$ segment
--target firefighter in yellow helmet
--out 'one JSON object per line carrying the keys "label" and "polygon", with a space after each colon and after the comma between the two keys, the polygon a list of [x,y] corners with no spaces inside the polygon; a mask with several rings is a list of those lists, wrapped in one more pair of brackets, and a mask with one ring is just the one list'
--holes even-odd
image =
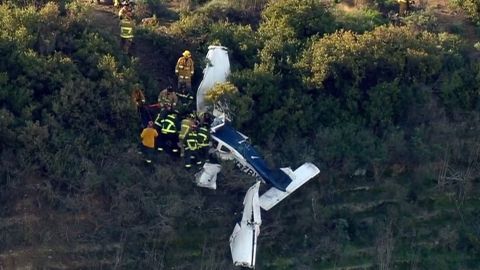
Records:
{"label": "firefighter in yellow helmet", "polygon": [[193,112],[189,114],[181,121],[181,125],[179,135],[178,134],[179,140],[179,145],[181,152],[181,156],[185,155],[184,154],[184,141],[185,137],[190,130],[192,125],[193,125],[195,120],[196,116],[195,112]]}
{"label": "firefighter in yellow helmet", "polygon": [[133,7],[133,2],[128,0],[122,2],[122,7],[119,12],[120,24],[120,30],[121,44],[122,50],[126,53],[128,53],[134,37],[134,30]]}
{"label": "firefighter in yellow helmet", "polygon": [[194,63],[189,50],[185,50],[182,55],[178,60],[175,69],[175,73],[178,77],[178,86],[177,88],[181,97],[184,97],[181,95],[189,95],[193,100],[193,96],[191,94],[191,79],[194,74]]}
{"label": "firefighter in yellow helmet", "polygon": [[410,6],[410,1],[408,0],[397,0],[397,1],[399,5],[399,15],[401,16],[405,16],[409,10]]}

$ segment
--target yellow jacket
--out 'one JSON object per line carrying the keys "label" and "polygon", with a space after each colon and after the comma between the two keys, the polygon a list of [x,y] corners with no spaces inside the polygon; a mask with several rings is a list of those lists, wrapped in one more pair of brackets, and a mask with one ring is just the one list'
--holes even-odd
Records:
{"label": "yellow jacket", "polygon": [[142,140],[142,144],[146,147],[150,148],[154,148],[155,146],[155,138],[158,137],[158,133],[154,128],[148,127],[144,129],[143,130],[140,136],[141,136]]}
{"label": "yellow jacket", "polygon": [[175,69],[175,73],[180,76],[182,76],[186,79],[189,79],[194,73],[194,63],[191,57],[185,57],[183,56],[178,59]]}

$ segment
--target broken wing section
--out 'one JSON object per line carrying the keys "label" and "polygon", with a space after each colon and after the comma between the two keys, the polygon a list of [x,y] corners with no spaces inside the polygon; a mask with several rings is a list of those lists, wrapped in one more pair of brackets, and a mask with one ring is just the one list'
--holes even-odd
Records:
{"label": "broken wing section", "polygon": [[286,187],[286,191],[282,191],[274,187],[271,188],[262,195],[259,199],[261,208],[267,211],[269,210],[296,190],[318,174],[321,172],[314,164],[310,163],[305,163],[294,171],[289,168],[281,168],[281,170],[287,174],[293,181]]}
{"label": "broken wing section", "polygon": [[244,208],[241,222],[236,224],[232,234],[230,237],[230,245],[233,263],[236,266],[241,266],[251,268],[255,268],[257,242],[257,238],[260,232],[261,219],[258,189],[259,191],[260,182],[258,182],[247,191],[244,201]]}
{"label": "broken wing section", "polygon": [[207,111],[207,109],[204,97],[205,97],[205,93],[215,85],[215,83],[219,83],[226,82],[227,78],[230,73],[230,66],[227,48],[222,46],[212,46],[214,45],[208,47],[209,50],[206,57],[207,61],[207,64],[203,71],[204,76],[201,82],[197,91],[197,112],[203,112]]}

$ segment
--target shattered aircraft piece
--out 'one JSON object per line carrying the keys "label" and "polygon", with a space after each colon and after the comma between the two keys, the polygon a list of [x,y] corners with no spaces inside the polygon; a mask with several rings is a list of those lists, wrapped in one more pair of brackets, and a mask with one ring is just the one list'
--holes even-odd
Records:
{"label": "shattered aircraft piece", "polygon": [[251,268],[255,268],[257,242],[257,238],[260,232],[261,216],[259,202],[259,194],[258,194],[260,182],[258,182],[251,187],[250,187],[246,194],[243,202],[244,206],[242,220],[236,224],[230,238],[230,245],[233,262],[235,266],[241,266]]}
{"label": "shattered aircraft piece", "polygon": [[195,174],[195,181],[198,186],[207,188],[216,190],[216,183],[217,175],[220,171],[221,169],[221,165],[217,164],[209,163],[205,163],[200,171]]}

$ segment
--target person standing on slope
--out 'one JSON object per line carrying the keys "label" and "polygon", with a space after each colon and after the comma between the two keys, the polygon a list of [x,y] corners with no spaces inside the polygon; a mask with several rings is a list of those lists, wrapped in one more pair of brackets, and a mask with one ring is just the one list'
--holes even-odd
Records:
{"label": "person standing on slope", "polygon": [[128,54],[132,43],[133,43],[134,34],[134,30],[133,7],[133,2],[127,0],[122,2],[123,7],[120,10],[118,15],[120,19],[120,28],[121,46],[123,51]]}
{"label": "person standing on slope", "polygon": [[157,136],[158,138],[158,132],[154,129],[152,120],[148,122],[148,126],[144,129],[143,130],[140,136],[142,140],[142,149],[145,156],[145,160],[148,164],[152,162],[152,157],[154,152],[155,146],[155,140]]}
{"label": "person standing on slope", "polygon": [[168,86],[167,88],[162,90],[159,94],[158,99],[158,103],[160,107],[161,110],[165,110],[169,106],[174,109],[177,106],[178,100],[177,94],[175,92],[172,86]]}
{"label": "person standing on slope", "polygon": [[194,63],[189,50],[185,50],[182,55],[178,60],[175,69],[175,73],[178,77],[178,84],[177,88],[179,92],[179,96],[183,97],[186,96],[191,99],[193,99],[193,95],[191,93],[191,79],[194,74]]}
{"label": "person standing on slope", "polygon": [[198,138],[197,129],[198,127],[196,122],[194,121],[190,127],[188,131],[183,140],[184,150],[184,165],[186,169],[190,169],[192,166],[192,161],[196,159],[196,164],[199,165],[202,163],[199,159],[198,154]]}
{"label": "person standing on slope", "polygon": [[408,0],[397,0],[397,1],[399,5],[399,16],[406,16],[408,11],[409,11],[410,5],[410,1]]}
{"label": "person standing on slope", "polygon": [[210,126],[207,122],[203,122],[198,129],[197,134],[197,153],[196,157],[198,158],[197,163],[199,165],[200,165],[199,161],[202,162],[209,162],[209,152],[211,136],[210,135]]}

